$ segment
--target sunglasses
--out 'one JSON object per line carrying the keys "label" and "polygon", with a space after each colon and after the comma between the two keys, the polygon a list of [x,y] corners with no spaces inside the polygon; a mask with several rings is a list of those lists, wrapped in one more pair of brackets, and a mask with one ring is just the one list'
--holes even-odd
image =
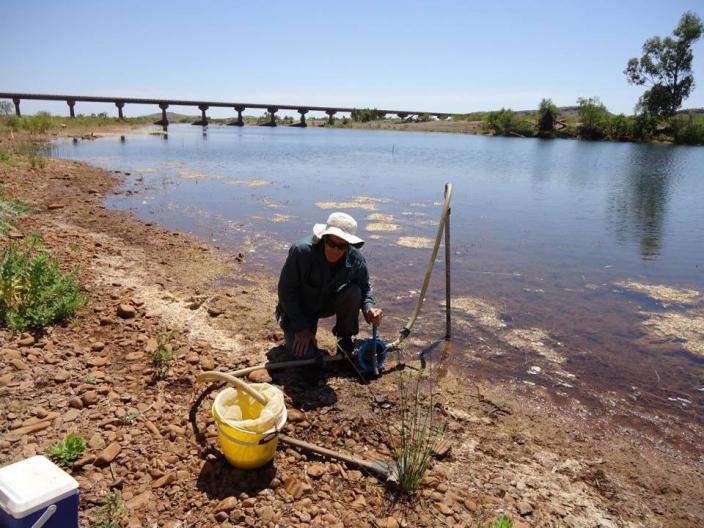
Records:
{"label": "sunglasses", "polygon": [[338,243],[334,241],[327,237],[325,237],[324,240],[326,245],[330,247],[331,248],[336,249],[342,251],[344,251],[348,249],[348,245],[346,242],[340,243]]}

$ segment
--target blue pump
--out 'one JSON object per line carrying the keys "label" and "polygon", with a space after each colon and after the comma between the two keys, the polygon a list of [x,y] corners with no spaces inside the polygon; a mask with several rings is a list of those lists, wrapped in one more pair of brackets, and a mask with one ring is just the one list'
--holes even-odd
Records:
{"label": "blue pump", "polygon": [[377,377],[382,370],[386,358],[388,346],[381,340],[377,337],[378,327],[373,325],[373,333],[372,338],[360,341],[355,349],[359,368],[362,373],[367,374],[373,374]]}

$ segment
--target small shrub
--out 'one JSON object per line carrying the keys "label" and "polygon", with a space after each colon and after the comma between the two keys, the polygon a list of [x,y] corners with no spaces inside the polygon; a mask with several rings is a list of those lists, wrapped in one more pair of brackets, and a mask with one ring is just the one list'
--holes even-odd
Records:
{"label": "small shrub", "polygon": [[120,493],[115,492],[111,492],[100,498],[100,507],[96,516],[100,524],[95,525],[94,528],[124,528],[129,522],[129,512]]}
{"label": "small shrub", "polygon": [[65,440],[58,442],[50,447],[46,452],[48,456],[52,458],[55,462],[64,467],[71,467],[76,460],[82,455],[86,447],[86,441],[83,437],[75,435],[74,433],[68,433]]}
{"label": "small shrub", "polygon": [[14,157],[10,151],[0,151],[0,163],[11,165],[14,164]]}
{"label": "small shrub", "polygon": [[138,419],[141,415],[140,411],[133,410],[129,411],[122,416],[120,418],[121,422],[128,424],[132,423]]}
{"label": "small shrub", "polygon": [[39,112],[35,115],[22,118],[22,127],[33,134],[44,133],[52,127],[52,121],[49,112]]}
{"label": "small shrub", "polygon": [[513,525],[508,516],[504,515],[502,515],[499,519],[490,524],[488,528],[512,528]]}
{"label": "small shrub", "polygon": [[175,330],[167,333],[159,333],[157,336],[157,348],[150,354],[153,368],[154,368],[154,378],[157,380],[163,379],[167,376],[169,367],[173,357],[173,347],[170,342],[175,332]]}
{"label": "small shrub", "polygon": [[28,209],[27,205],[19,201],[9,200],[5,200],[0,195],[0,234],[5,232],[14,226],[14,218],[24,215]]}
{"label": "small shrub", "polygon": [[29,244],[13,242],[5,247],[0,258],[0,323],[13,331],[18,331],[30,328],[40,328],[49,324],[66,322],[76,311],[86,303],[86,299],[79,293],[79,288],[73,273],[64,274],[60,271],[58,261],[46,251],[35,252],[34,248],[35,242],[31,240]]}
{"label": "small shrub", "polygon": [[3,118],[4,125],[12,131],[18,131],[21,127],[22,122],[21,118],[15,115],[10,115]]}
{"label": "small shrub", "polygon": [[46,159],[42,155],[35,153],[37,152],[33,152],[28,154],[28,160],[32,169],[43,169],[46,164]]}

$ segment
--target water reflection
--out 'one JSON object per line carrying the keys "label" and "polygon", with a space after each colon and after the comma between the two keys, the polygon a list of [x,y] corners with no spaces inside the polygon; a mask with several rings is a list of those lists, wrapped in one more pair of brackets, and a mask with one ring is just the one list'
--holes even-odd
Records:
{"label": "water reflection", "polygon": [[660,255],[662,247],[663,226],[667,217],[671,180],[673,176],[673,157],[677,150],[671,147],[657,148],[633,145],[623,168],[623,181],[613,189],[613,194],[609,200],[609,213],[614,217],[614,224],[617,238],[623,242],[633,241],[639,244],[641,259],[650,261]]}

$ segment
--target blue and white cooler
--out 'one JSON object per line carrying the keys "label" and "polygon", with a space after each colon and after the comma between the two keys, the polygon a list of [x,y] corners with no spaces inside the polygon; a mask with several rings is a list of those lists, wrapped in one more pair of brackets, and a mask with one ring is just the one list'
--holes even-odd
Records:
{"label": "blue and white cooler", "polygon": [[0,528],[77,528],[79,524],[79,496],[78,483],[68,474],[43,456],[38,455],[4,467],[0,468]]}

